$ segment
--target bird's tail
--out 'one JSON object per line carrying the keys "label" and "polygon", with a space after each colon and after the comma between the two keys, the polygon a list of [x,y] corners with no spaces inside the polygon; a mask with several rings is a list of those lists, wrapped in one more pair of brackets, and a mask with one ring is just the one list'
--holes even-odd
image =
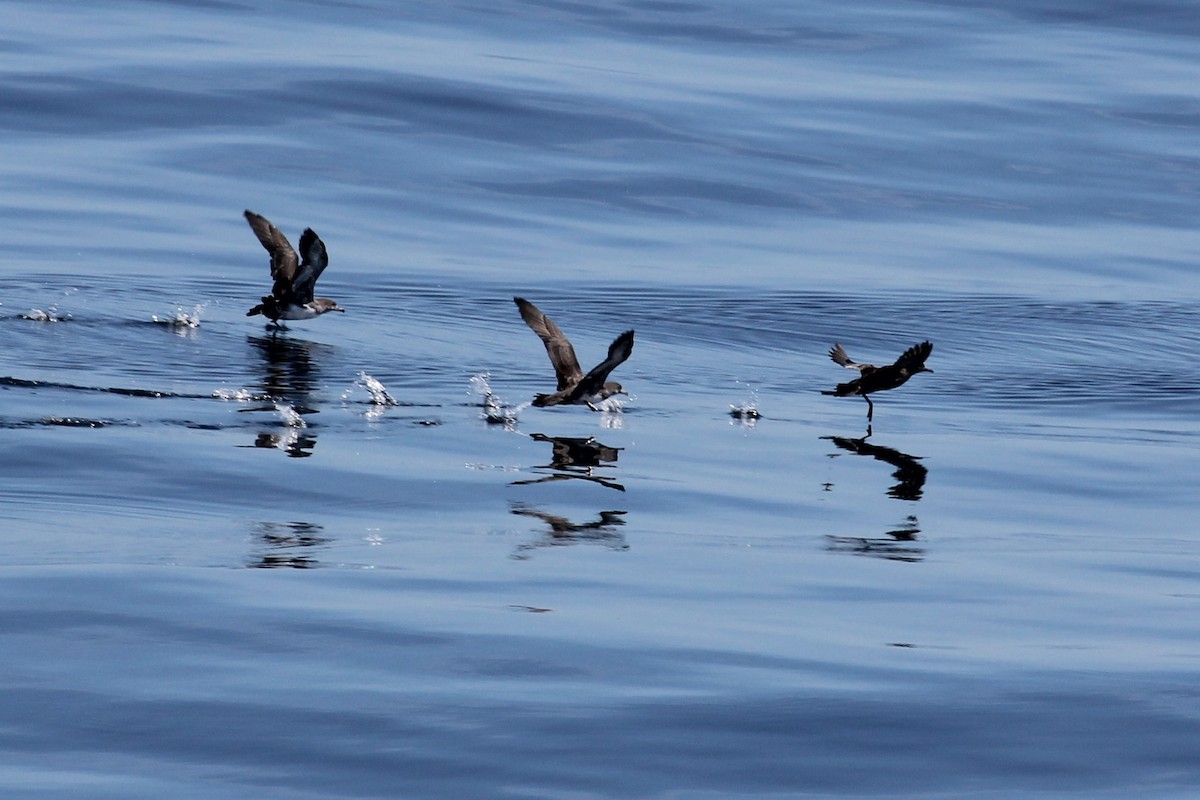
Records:
{"label": "bird's tail", "polygon": [[553,395],[540,393],[535,395],[532,405],[536,407],[546,407],[554,404],[548,401]]}
{"label": "bird's tail", "polygon": [[834,390],[822,390],[822,394],[826,395],[841,396],[850,396],[859,394],[858,387],[854,382],[842,383],[837,385]]}
{"label": "bird's tail", "polygon": [[252,316],[260,314],[267,316],[272,316],[274,301],[274,297],[270,295],[262,297],[260,303],[248,311],[245,316]]}

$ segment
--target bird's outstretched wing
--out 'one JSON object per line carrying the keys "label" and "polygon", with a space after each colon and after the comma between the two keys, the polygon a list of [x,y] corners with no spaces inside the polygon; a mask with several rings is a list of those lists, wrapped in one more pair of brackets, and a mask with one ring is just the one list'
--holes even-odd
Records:
{"label": "bird's outstretched wing", "polygon": [[533,304],[519,296],[513,298],[525,322],[542,340],[557,377],[557,390],[561,391],[580,381],[584,376],[571,343],[554,322]]}
{"label": "bird's outstretched wing", "polygon": [[933,347],[932,342],[926,341],[911,347],[902,354],[895,362],[895,366],[904,369],[910,373],[914,372],[922,367],[930,355]]}
{"label": "bird's outstretched wing", "polygon": [[[290,287],[298,268],[298,257],[284,234],[266,218],[247,209],[244,215],[257,238],[271,256],[271,273],[276,289]],[[273,294],[279,295],[273,288]]]}
{"label": "bird's outstretched wing", "polygon": [[328,256],[324,243],[311,228],[306,228],[300,237],[299,244],[302,260],[291,284],[292,299],[301,305],[313,301],[316,282],[328,264]]}
{"label": "bird's outstretched wing", "polygon": [[843,347],[840,343],[835,343],[835,345],[829,352],[829,356],[834,362],[843,367],[860,371],[876,369],[873,365],[860,363],[856,362],[849,358]]}
{"label": "bird's outstretched wing", "polygon": [[619,335],[610,345],[607,356],[603,361],[586,374],[572,393],[575,396],[591,395],[600,390],[613,370],[629,358],[633,348],[634,338],[634,330],[629,330]]}

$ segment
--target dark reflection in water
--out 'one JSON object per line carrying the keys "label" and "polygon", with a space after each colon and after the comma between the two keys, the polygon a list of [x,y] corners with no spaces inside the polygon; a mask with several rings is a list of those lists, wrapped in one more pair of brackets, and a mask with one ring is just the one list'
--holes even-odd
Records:
{"label": "dark reflection in water", "polygon": [[316,443],[316,436],[303,428],[289,427],[285,433],[278,434],[265,432],[261,432],[257,435],[253,447],[260,448],[281,450],[290,457],[297,458],[302,458],[311,456]]}
{"label": "dark reflection in water", "polygon": [[822,438],[833,442],[837,447],[855,454],[869,456],[896,467],[893,476],[899,482],[888,489],[887,495],[899,500],[916,501],[921,499],[928,472],[927,468],[919,463],[919,458],[889,447],[867,443],[871,433],[869,427],[867,435],[859,438],[828,436]]}
{"label": "dark reflection in water", "polygon": [[261,552],[251,556],[248,566],[252,568],[285,568],[308,569],[318,566],[318,560],[309,553],[309,549],[329,543],[330,539],[322,535],[324,528],[319,524],[304,522],[260,522],[255,525],[254,533]]}
{"label": "dark reflection in water", "polygon": [[332,349],[327,345],[300,339],[294,339],[281,331],[262,336],[248,336],[247,341],[265,361],[265,373],[260,385],[262,393],[278,401],[287,402],[303,414],[312,411],[308,406],[310,396],[317,387],[320,376],[320,368],[313,358],[322,351]]}
{"label": "dark reflection in water", "polygon": [[[887,495],[894,499],[916,502],[922,498],[929,470],[916,457],[893,448],[869,443],[872,428],[868,427],[867,434],[859,438],[835,436],[826,436],[821,438],[832,441],[839,449],[858,455],[871,457],[895,467],[892,476],[899,481],[887,490]],[[832,552],[844,552],[910,562],[923,560],[925,548],[914,544],[920,532],[918,517],[909,514],[896,528],[886,531],[882,537],[867,537],[829,536],[826,549]],[[842,454],[837,452],[830,454],[831,459]],[[826,484],[826,490],[832,489],[832,484]]]}
{"label": "dark reflection in water", "polygon": [[[551,460],[549,464],[532,467],[533,471],[543,477],[527,480],[513,481],[510,485],[526,485],[570,479],[579,479],[594,482],[606,487],[624,492],[626,487],[602,475],[596,474],[596,470],[612,467],[618,459],[621,448],[611,447],[598,442],[592,437],[581,438],[573,437],[552,437],[539,433],[530,434],[533,440],[552,444]],[[538,470],[550,470],[548,474]]]}
{"label": "dark reflection in water", "polygon": [[513,557],[519,559],[529,558],[535,549],[584,543],[599,544],[614,550],[628,550],[629,546],[621,532],[616,529],[625,524],[625,511],[615,510],[599,512],[598,519],[589,522],[575,523],[564,517],[552,514],[523,503],[512,503],[511,514],[539,519],[548,526],[539,539],[519,545]]}
{"label": "dark reflection in water", "polygon": [[290,457],[309,457],[316,443],[316,435],[306,427],[303,415],[317,413],[311,396],[319,384],[320,370],[313,356],[329,346],[305,340],[292,338],[278,331],[274,331],[268,335],[247,337],[247,341],[264,359],[265,373],[258,387],[262,394],[274,401],[273,411],[279,414],[286,429],[284,433],[261,432],[256,436],[254,447],[280,449]]}
{"label": "dark reflection in water", "polygon": [[869,556],[899,561],[914,562],[923,560],[926,548],[912,543],[917,541],[919,530],[917,516],[909,515],[897,528],[888,531],[882,537],[827,536],[826,551]]}
{"label": "dark reflection in water", "polygon": [[89,386],[70,383],[24,379],[10,376],[1,376],[0,381],[0,387],[11,387],[35,389],[40,388],[60,389],[72,392],[85,392],[104,393],[130,397],[159,399],[170,398],[208,399],[211,395],[185,394],[157,390],[123,387],[105,387]]}

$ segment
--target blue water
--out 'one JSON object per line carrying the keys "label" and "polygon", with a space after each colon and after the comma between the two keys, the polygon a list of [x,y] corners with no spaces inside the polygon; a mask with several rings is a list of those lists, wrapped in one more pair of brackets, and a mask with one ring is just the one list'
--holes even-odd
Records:
{"label": "blue water", "polygon": [[[3,2],[0,56],[0,530],[0,794],[7,798],[352,798],[1192,798],[1200,791],[1200,566],[1196,492],[1200,366],[1198,22],[1191,3],[399,3]],[[273,333],[244,314],[269,287],[268,260],[241,217],[249,207],[292,237],[313,226],[331,253],[318,290],[349,310]],[[525,406],[554,382],[543,348],[513,307],[514,294],[532,299],[569,334],[586,370],[622,330],[637,330],[633,356],[613,374],[633,395],[605,412]],[[869,437],[864,401],[819,394],[851,376],[825,355],[840,340],[855,359],[883,363],[928,338],[933,371],[877,398]]]}

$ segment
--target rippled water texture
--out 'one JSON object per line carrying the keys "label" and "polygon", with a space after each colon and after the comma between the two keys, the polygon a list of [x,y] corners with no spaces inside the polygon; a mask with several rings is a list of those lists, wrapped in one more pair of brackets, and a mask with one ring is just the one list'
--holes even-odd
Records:
{"label": "rippled water texture", "polygon": [[[874,797],[1193,798],[1200,789],[1200,562],[1196,555],[1200,323],[1197,10],[1186,3],[693,3],[11,2],[0,4],[0,214],[6,222],[0,277],[0,793],[6,798],[807,798]],[[268,259],[241,216],[247,207],[268,217],[294,242],[311,225],[331,256],[317,289],[348,310],[278,331],[244,315],[270,287]],[[531,299],[569,335],[584,371],[601,361],[618,333],[636,330],[633,355],[611,374],[630,394],[600,409],[530,407],[556,380],[543,346],[518,316],[513,296]],[[932,372],[875,397],[872,426],[863,399],[820,394],[853,377],[826,354],[839,341],[854,359],[883,365],[928,339]]]}

